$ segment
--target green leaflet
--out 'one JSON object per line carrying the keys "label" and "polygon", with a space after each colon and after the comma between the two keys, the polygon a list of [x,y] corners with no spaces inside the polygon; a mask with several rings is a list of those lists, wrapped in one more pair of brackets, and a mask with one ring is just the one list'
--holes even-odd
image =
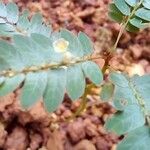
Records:
{"label": "green leaflet", "polygon": [[135,33],[139,31],[139,28],[138,28],[134,26],[129,22],[126,28],[126,30],[130,32]]}
{"label": "green leaflet", "polygon": [[22,69],[23,65],[21,60],[20,57],[19,53],[17,51],[13,46],[14,45],[9,44],[9,43],[4,41],[0,41],[0,59],[1,61],[0,68],[4,69],[8,69],[10,68],[15,70],[19,70]]}
{"label": "green leaflet", "polygon": [[143,114],[143,113],[138,105],[132,105],[128,106],[125,110],[121,112],[117,112],[113,117],[107,120],[105,125],[106,129],[112,132],[114,132],[118,134],[119,135],[121,135],[131,131],[135,129],[144,125],[145,123],[145,118]]}
{"label": "green leaflet", "polygon": [[109,12],[108,14],[110,18],[114,21],[119,22],[117,23],[121,23],[123,19],[123,16],[117,13],[113,12]]}
{"label": "green leaflet", "polygon": [[51,41],[49,40],[51,39],[41,34],[33,33],[31,35],[31,39],[33,43],[36,47],[37,51],[39,51],[40,49],[41,56],[43,56],[45,62],[49,63],[53,58],[54,57],[53,54],[54,52]]}
{"label": "green leaflet", "polygon": [[67,82],[66,89],[69,96],[72,100],[75,100],[82,96],[84,92],[85,88],[85,78],[82,71],[81,66],[78,64],[76,64],[76,65],[68,67],[67,72]]}
{"label": "green leaflet", "polygon": [[31,39],[31,37],[24,36],[20,35],[15,35],[13,39],[14,39],[15,45],[15,46],[17,50],[21,55],[23,64],[26,66],[31,66],[35,65],[35,66],[43,64],[46,61],[44,57],[45,53],[43,51],[43,54],[41,48],[40,50],[37,44]]}
{"label": "green leaflet", "polygon": [[0,85],[0,96],[4,96],[11,92],[12,92],[22,83],[24,79],[24,75],[22,74],[20,74],[13,77],[9,78],[8,79],[7,77],[2,85]]}
{"label": "green leaflet", "polygon": [[[47,37],[43,35],[35,33],[32,33],[31,36],[31,40],[32,38],[33,42],[37,42],[35,43],[37,46],[41,51],[42,52],[46,53],[44,52],[48,53],[47,52],[51,53],[52,51],[52,46],[50,38]],[[50,58],[50,53],[49,56]]]}
{"label": "green leaflet", "polygon": [[28,73],[26,77],[24,85],[22,90],[21,99],[21,104],[23,108],[27,109],[34,105],[38,100],[43,97],[43,94],[47,84],[47,73],[45,72],[39,72],[35,73]]}
{"label": "green leaflet", "polygon": [[125,76],[126,75],[124,75],[120,73],[118,73],[112,72],[109,77],[110,79],[113,83],[113,84],[117,85],[121,87],[129,87],[128,81],[127,80]]}
{"label": "green leaflet", "polygon": [[114,3],[119,10],[125,15],[127,16],[130,15],[130,7],[126,4],[125,0],[114,0]]}
{"label": "green leaflet", "polygon": [[36,14],[32,17],[30,24],[29,31],[30,35],[32,33],[38,33],[43,35],[47,37],[49,37],[51,33],[51,28],[48,26],[47,26],[44,24],[43,23],[42,15],[38,13]]}
{"label": "green leaflet", "polygon": [[7,16],[7,12],[6,7],[4,3],[0,1],[0,17],[6,17]]}
{"label": "green leaflet", "polygon": [[125,137],[121,143],[120,142],[117,148],[117,150],[149,150],[150,146],[150,128],[148,126],[144,126],[139,128],[138,128],[135,130],[131,132],[127,135]]}
{"label": "green leaflet", "polygon": [[88,55],[92,54],[93,50],[93,46],[94,47],[92,42],[88,36],[84,33],[83,32],[79,32],[78,37],[79,40],[82,46],[82,47],[84,54],[84,55]]}
{"label": "green leaflet", "polygon": [[74,55],[72,56],[81,57],[82,57],[84,53],[82,49],[82,46],[79,40],[74,34],[69,31],[65,29],[63,29],[60,31],[61,37],[62,38],[63,38],[67,41],[69,42],[68,51],[72,54]]}
{"label": "green leaflet", "polygon": [[103,81],[103,75],[99,67],[98,66],[98,65],[91,61],[87,61],[82,64],[82,69],[86,77],[90,79],[93,83],[98,85],[99,84]]}
{"label": "green leaflet", "polygon": [[150,9],[150,1],[148,0],[144,0],[144,2],[142,3],[145,8]]}
{"label": "green leaflet", "polygon": [[108,14],[109,16],[112,20],[117,22],[120,23],[122,22],[124,16],[120,11],[115,5],[116,4],[112,3],[109,5],[109,8],[110,10]]}
{"label": "green leaflet", "polygon": [[47,25],[43,23],[39,28],[39,31],[34,33],[38,33],[43,35],[47,37],[50,37],[52,31],[51,26]]}
{"label": "green leaflet", "polygon": [[28,30],[29,26],[30,28],[30,23],[28,17],[29,15],[28,10],[24,10],[22,14],[19,18],[17,23],[17,27],[25,31]]}
{"label": "green leaflet", "polygon": [[6,5],[7,13],[7,20],[12,23],[17,23],[19,15],[19,13],[18,6],[14,3],[9,3]]}
{"label": "green leaflet", "polygon": [[133,7],[136,6],[136,5],[139,0],[125,0],[127,4],[128,4]]}
{"label": "green leaflet", "polygon": [[123,15],[119,9],[118,9],[114,3],[111,3],[109,6],[110,11],[116,13],[120,13],[118,14]]}
{"label": "green leaflet", "polygon": [[137,28],[142,28],[146,27],[146,24],[143,23],[143,19],[142,21],[141,19],[136,17],[136,18],[131,19],[130,22],[131,24]]}
{"label": "green leaflet", "polygon": [[109,83],[105,83],[102,87],[102,91],[101,89],[100,96],[101,100],[105,102],[110,100],[112,97],[114,92],[114,88],[113,84],[108,82]]}
{"label": "green leaflet", "polygon": [[43,55],[44,60],[41,60],[41,62],[49,63],[53,62],[58,63],[62,62],[63,58],[63,54],[57,53],[54,51],[53,45],[51,39],[41,34],[33,33],[31,35],[31,40],[35,48],[33,49],[38,49],[36,50],[40,52],[39,53],[42,57]]}
{"label": "green leaflet", "polygon": [[139,8],[141,9],[138,9],[135,13],[136,16],[142,19],[150,22],[150,10],[143,8]]}
{"label": "green leaflet", "polygon": [[29,31],[32,33],[37,33],[35,32],[39,30],[39,26],[41,26],[43,21],[42,20],[42,15],[38,13],[34,15],[33,16],[31,19],[31,23]]}
{"label": "green leaflet", "polygon": [[52,112],[57,109],[57,108],[62,102],[64,97],[66,84],[66,70],[64,69],[59,69],[55,70],[50,70],[48,73],[48,81],[45,93],[44,94],[44,105],[48,112]]}

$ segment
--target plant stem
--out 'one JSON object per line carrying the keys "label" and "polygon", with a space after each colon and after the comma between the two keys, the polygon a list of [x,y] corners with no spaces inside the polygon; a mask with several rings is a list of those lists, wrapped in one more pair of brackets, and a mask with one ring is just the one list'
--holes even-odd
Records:
{"label": "plant stem", "polygon": [[70,121],[77,117],[78,116],[86,109],[87,103],[87,95],[90,94],[91,90],[95,85],[94,84],[91,84],[87,85],[87,86],[85,90],[83,97],[82,95],[81,103],[79,107],[75,113],[67,120]]}
{"label": "plant stem", "polygon": [[146,116],[146,120],[149,127],[150,127],[150,116]]}
{"label": "plant stem", "polygon": [[87,102],[87,97],[88,93],[86,89],[85,88],[85,92],[83,96],[82,95],[81,103],[79,107],[75,113],[68,119],[71,120],[72,120],[78,116],[85,110]]}
{"label": "plant stem", "polygon": [[53,69],[66,66],[66,67],[74,65],[78,63],[81,63],[89,60],[93,60],[98,59],[103,57],[100,56],[96,56],[98,57],[84,57],[75,61],[71,61],[66,63],[63,62],[54,64],[53,63],[51,64],[46,64],[39,66],[33,66],[26,68],[24,68],[24,69],[20,71],[10,70],[5,70],[1,72],[0,71],[0,76],[8,77],[12,77],[18,74],[26,74],[30,72],[37,72],[46,70],[51,69]]}
{"label": "plant stem", "polygon": [[114,45],[112,50],[115,51],[119,42],[120,39],[124,31],[125,27],[125,25],[121,24],[121,27],[119,33],[117,37],[117,39]]}

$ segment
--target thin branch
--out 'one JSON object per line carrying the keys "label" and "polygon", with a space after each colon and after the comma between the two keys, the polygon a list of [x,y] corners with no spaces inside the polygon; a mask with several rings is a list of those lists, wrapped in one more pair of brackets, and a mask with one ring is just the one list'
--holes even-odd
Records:
{"label": "thin branch", "polygon": [[39,66],[33,66],[26,68],[24,68],[24,69],[20,71],[10,70],[5,70],[1,72],[0,71],[0,76],[8,77],[12,77],[18,74],[26,74],[30,72],[37,72],[50,69],[54,69],[62,67],[66,67],[74,65],[80,63],[90,60],[96,60],[94,59],[104,58],[100,56],[96,56],[98,57],[84,57],[76,61],[73,61],[65,63],[64,62],[56,64],[47,64]]}
{"label": "thin branch", "polygon": [[83,96],[82,97],[81,103],[79,107],[75,113],[68,119],[66,120],[70,121],[77,117],[77,116],[81,115],[82,112],[86,109],[87,103],[87,96],[91,93],[91,89],[96,86],[94,84],[90,84],[88,85],[87,85]]}
{"label": "thin branch", "polygon": [[115,52],[120,39],[122,35],[130,20],[133,16],[134,15],[136,10],[138,9],[141,4],[142,4],[143,0],[141,0],[133,9],[130,15],[126,18],[124,18],[122,24],[121,22],[121,27],[119,32],[115,43],[113,47],[108,52],[108,57],[106,57],[105,63],[102,70],[103,72],[104,75],[106,71],[109,66],[110,59],[112,58]]}

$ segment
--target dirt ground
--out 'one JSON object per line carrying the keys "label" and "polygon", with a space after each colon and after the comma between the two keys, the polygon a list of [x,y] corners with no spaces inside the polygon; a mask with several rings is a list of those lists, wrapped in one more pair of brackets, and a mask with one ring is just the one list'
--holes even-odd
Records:
{"label": "dirt ground", "polygon": [[[20,89],[4,97],[0,97],[0,148],[3,150],[116,150],[116,145],[122,137],[118,137],[112,133],[108,133],[103,127],[106,120],[115,110],[108,104],[102,103],[99,98],[99,90],[94,88],[94,95],[88,95],[89,100],[87,109],[78,117],[71,121],[66,120],[77,110],[80,104],[80,100],[73,103],[70,102],[66,96],[64,102],[55,113],[49,114],[45,111],[41,102],[37,103],[30,111],[23,111],[20,106],[19,99]],[[53,28],[57,30],[64,27],[75,32],[83,31],[89,35],[95,43],[95,54],[99,53],[103,55],[104,51],[112,45],[116,38],[119,29],[119,25],[111,21],[108,17],[108,5],[112,0],[32,0],[14,0],[19,6],[21,10],[28,8],[33,13],[40,11],[44,16],[45,21],[51,23]],[[142,75],[146,73],[150,73],[150,29],[146,29],[138,34],[124,33],[117,50],[117,54],[111,63],[112,68],[128,72],[131,75],[135,73]],[[98,60],[97,62],[101,67],[104,60]]]}

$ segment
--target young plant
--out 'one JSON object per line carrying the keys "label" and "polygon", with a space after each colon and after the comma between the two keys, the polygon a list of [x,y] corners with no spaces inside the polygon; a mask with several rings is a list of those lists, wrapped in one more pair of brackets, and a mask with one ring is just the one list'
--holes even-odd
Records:
{"label": "young plant", "polygon": [[1,37],[9,37],[11,41],[1,40],[0,43],[0,96],[3,96],[15,90],[20,85],[22,85],[21,104],[24,109],[28,109],[37,102],[41,98],[43,98],[43,102],[46,109],[50,112],[54,111],[59,105],[63,100],[65,92],[67,93],[72,100],[76,100],[84,94],[86,84],[85,79],[87,77],[95,84],[100,84],[103,79],[102,73],[98,66],[93,62],[91,60],[91,55],[93,51],[93,45],[91,41],[85,34],[81,32],[76,36],[69,31],[63,28],[60,32],[52,32],[51,28],[43,23],[41,14],[36,14],[29,20],[27,11],[24,11],[19,17],[18,7],[13,3],[9,3],[6,5],[1,2],[0,5],[0,31]]}
{"label": "young plant", "polygon": [[[0,72],[0,96],[4,96],[20,87],[22,88],[21,99],[21,104],[24,109],[28,109],[42,98],[45,107],[48,112],[54,111],[62,102],[66,92],[72,101],[76,100],[82,96],[82,103],[76,114],[77,115],[84,109],[86,102],[87,95],[90,91],[91,87],[95,85],[102,88],[100,95],[104,101],[112,100],[113,105],[118,112],[107,121],[105,126],[108,130],[116,133],[119,135],[127,134],[124,139],[118,146],[118,150],[130,150],[137,149],[148,150],[150,145],[150,94],[150,75],[139,76],[137,75],[130,77],[126,74],[118,72],[110,72],[109,77],[109,83],[104,81],[103,80],[103,75],[109,66],[109,62],[115,53],[119,41],[124,30],[135,32],[139,31],[139,29],[147,27],[150,21],[150,4],[149,0],[114,0],[112,4],[110,4],[110,10],[109,14],[111,18],[121,24],[121,28],[117,39],[112,49],[108,51],[108,55],[106,59],[104,67],[101,71],[97,64],[93,62],[93,59],[97,59],[102,56],[95,57],[97,58],[92,57],[93,49],[93,44],[89,38],[81,31],[77,36],[65,29],[63,29],[58,32],[52,31],[51,27],[43,23],[42,16],[39,14],[35,14],[30,20],[27,9],[20,16],[19,14],[18,7],[13,3],[9,3],[6,5],[2,2],[0,2]],[[90,79],[93,84],[86,84],[86,78]]]}

